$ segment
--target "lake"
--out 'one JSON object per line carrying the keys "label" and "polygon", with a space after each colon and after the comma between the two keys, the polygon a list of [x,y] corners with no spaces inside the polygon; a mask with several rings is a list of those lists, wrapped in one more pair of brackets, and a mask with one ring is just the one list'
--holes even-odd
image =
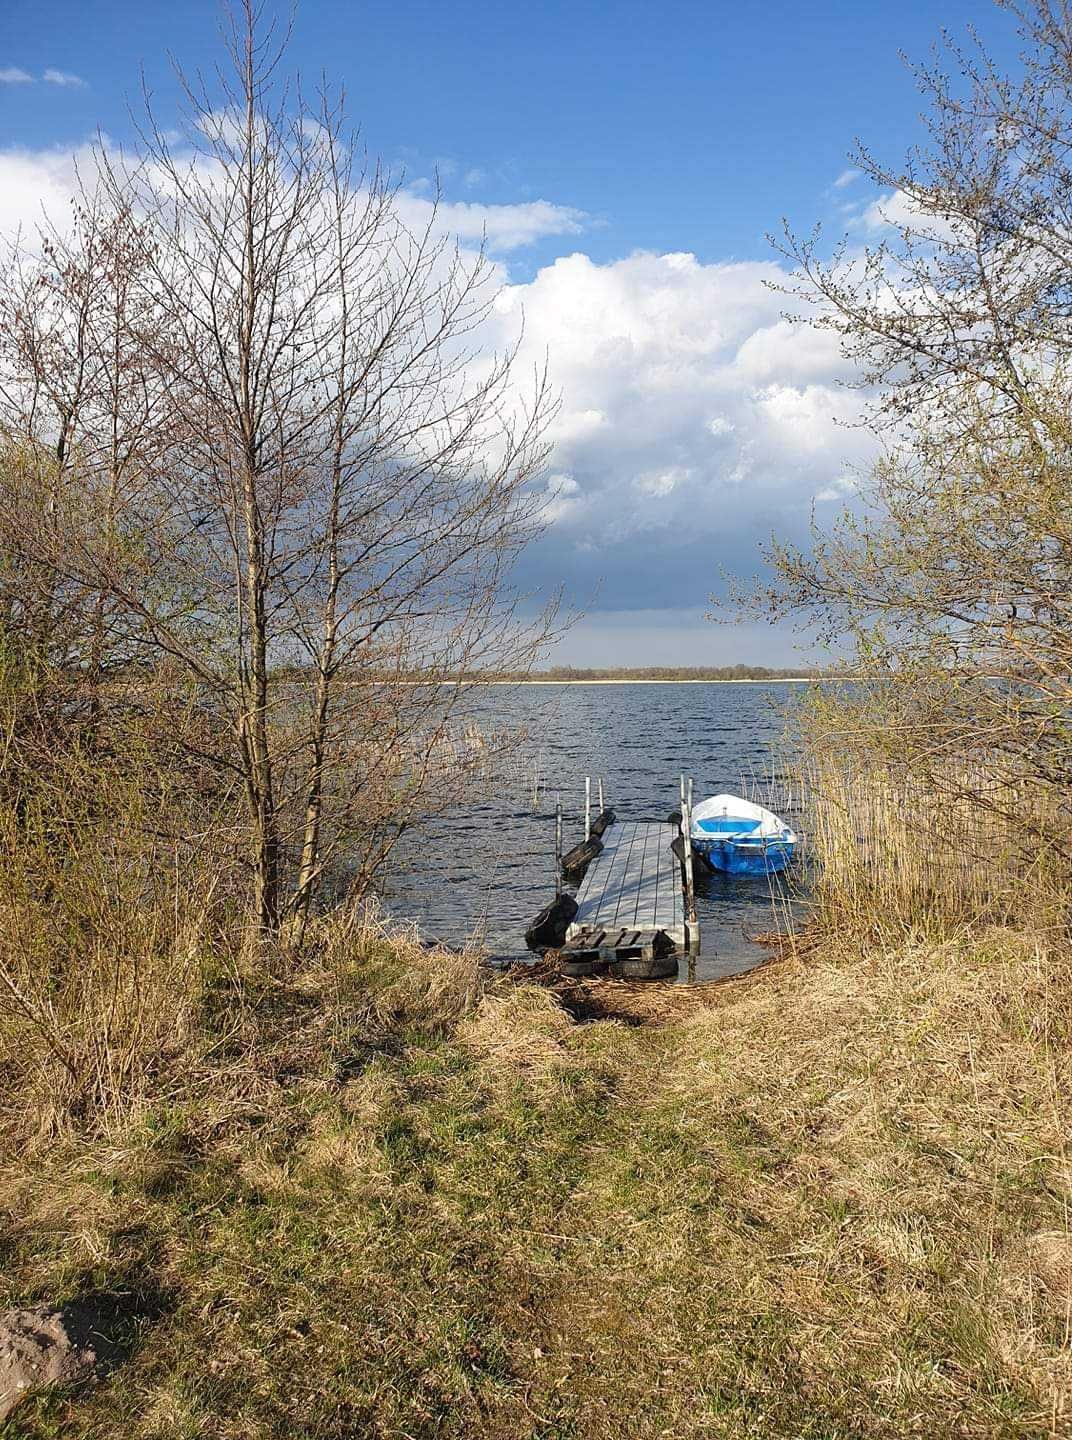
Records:
{"label": "lake", "polygon": [[[678,776],[683,772],[694,779],[694,802],[723,790],[746,794],[780,813],[800,831],[798,791],[786,769],[786,722],[808,687],[793,682],[723,683],[542,684],[485,687],[468,697],[468,714],[487,733],[508,728],[525,732],[522,742],[501,761],[487,793],[463,811],[440,817],[405,841],[385,894],[386,907],[397,917],[416,921],[424,932],[456,945],[476,934],[496,956],[525,957],[524,929],[554,894],[554,834],[556,795],[560,795],[564,814],[564,850],[583,838],[584,776],[593,777],[593,817],[596,779],[602,777],[606,801],[620,819],[664,819],[678,804]],[[750,878],[705,873],[697,866],[696,884],[701,943],[695,978],[706,981],[749,969],[769,953],[751,937],[785,927],[799,908],[801,887],[794,877]]]}

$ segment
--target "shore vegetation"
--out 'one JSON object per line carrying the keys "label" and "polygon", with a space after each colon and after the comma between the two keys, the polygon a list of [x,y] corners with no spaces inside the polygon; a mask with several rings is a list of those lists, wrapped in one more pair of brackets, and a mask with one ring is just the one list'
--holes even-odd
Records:
{"label": "shore vegetation", "polygon": [[147,121],[148,164],[131,178],[102,157],[103,188],[70,231],[10,257],[0,309],[0,1307],[76,1307],[102,1338],[93,1376],[31,1393],[0,1424],[2,1439],[410,1440],[1057,1440],[1072,1428],[1072,958],[1069,942],[1070,474],[1072,14],[1055,0],[1018,4],[1027,69],[1013,80],[970,49],[922,75],[934,148],[894,173],[864,154],[872,178],[906,198],[901,236],[860,258],[785,237],[800,282],[861,364],[888,452],[838,530],[806,553],[775,547],[771,608],[804,616],[848,656],[852,686],[814,685],[802,709],[811,908],[807,925],[746,978],[670,988],[562,979],[552,965],[506,971],[382,925],[374,901],[376,870],[405,826],[463,792],[480,760],[454,725],[465,674],[529,675],[555,619],[520,625],[508,561],[533,530],[548,396],[540,379],[524,419],[504,426],[508,357],[470,370],[459,359],[485,305],[469,260],[399,226],[388,183],[375,167],[355,178],[333,102],[294,113],[272,85],[281,51],[254,5],[239,11],[225,105],[189,85],[197,148],[186,165],[169,128]]}

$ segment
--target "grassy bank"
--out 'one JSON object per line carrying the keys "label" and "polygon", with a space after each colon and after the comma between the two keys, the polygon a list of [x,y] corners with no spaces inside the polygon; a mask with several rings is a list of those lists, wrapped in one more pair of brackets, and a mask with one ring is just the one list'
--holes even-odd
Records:
{"label": "grassy bank", "polygon": [[1065,1433],[1072,1413],[1070,1353],[1069,968],[1028,940],[998,930],[973,941],[852,955],[826,950],[780,961],[742,982],[643,1000],[605,1017],[536,985],[487,980],[471,959],[425,953],[365,934],[327,944],[306,972],[203,1016],[203,1052],[117,1126],[92,1136],[72,1125],[3,1162],[3,1304],[95,1296],[124,1315],[125,1358],[94,1389],[38,1396],[14,1414],[3,1436],[158,1436],[671,1437],[1030,1436]]}

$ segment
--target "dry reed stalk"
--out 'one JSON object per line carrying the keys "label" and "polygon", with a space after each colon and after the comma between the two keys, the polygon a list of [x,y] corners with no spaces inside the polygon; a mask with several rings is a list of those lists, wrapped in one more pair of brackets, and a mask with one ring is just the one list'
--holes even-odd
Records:
{"label": "dry reed stalk", "polygon": [[[959,926],[1001,923],[1027,924],[1034,932],[1062,926],[1068,900],[1065,877],[1044,851],[1032,852],[1019,825],[989,802],[985,808],[971,798],[985,792],[992,803],[994,784],[987,776],[962,776],[955,796],[936,796],[910,776],[872,765],[818,758],[807,768],[808,852],[814,878],[813,919],[823,928],[885,934],[942,936]],[[1017,794],[1004,808],[1009,816],[1020,814],[1028,803],[1051,810],[1045,823],[1055,823],[1060,803],[1057,796]]]}

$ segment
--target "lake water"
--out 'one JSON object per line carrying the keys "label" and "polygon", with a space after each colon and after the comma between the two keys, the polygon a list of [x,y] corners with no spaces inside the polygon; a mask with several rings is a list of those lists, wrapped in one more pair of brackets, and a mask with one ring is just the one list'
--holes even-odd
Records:
{"label": "lake water", "polygon": [[[683,772],[694,779],[694,802],[723,790],[751,795],[802,829],[784,741],[787,722],[807,687],[790,683],[578,684],[485,687],[468,700],[472,718],[485,731],[522,730],[525,737],[501,764],[489,791],[465,811],[441,817],[406,841],[384,899],[396,916],[417,921],[424,932],[458,945],[475,933],[495,956],[526,956],[523,934],[530,920],[554,896],[554,834],[556,795],[560,795],[564,814],[564,850],[583,838],[584,776],[595,779],[603,779],[606,803],[622,819],[664,819],[678,804],[678,776]],[[786,927],[800,904],[797,877],[732,877],[696,869],[696,884],[701,943],[695,978],[712,979],[749,969],[768,953],[751,937]]]}

